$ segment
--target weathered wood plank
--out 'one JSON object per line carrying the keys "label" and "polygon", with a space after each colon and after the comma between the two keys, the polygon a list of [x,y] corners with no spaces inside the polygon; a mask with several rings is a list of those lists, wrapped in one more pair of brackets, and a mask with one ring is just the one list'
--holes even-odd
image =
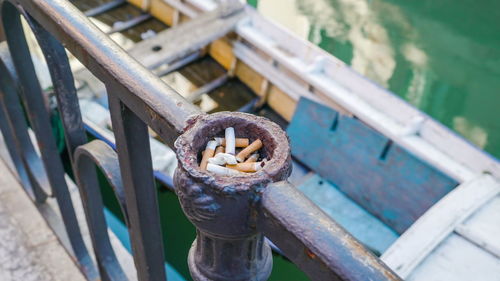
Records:
{"label": "weathered wood plank", "polygon": [[219,38],[221,39],[214,40],[210,45],[209,50],[209,54],[220,64],[226,69],[229,70],[231,67],[235,59],[235,55],[233,53],[231,43],[230,43],[228,38]]}
{"label": "weathered wood plank", "polygon": [[463,183],[436,204],[428,211],[415,223],[383,254],[382,259],[402,277],[406,278],[434,249],[454,231],[456,227],[486,202],[495,196],[500,193],[500,184],[490,175],[484,175],[480,176],[473,180]]}
{"label": "weathered wood plank", "polygon": [[238,61],[236,65],[235,73],[235,77],[236,76],[254,92],[258,94],[260,92],[260,88],[262,83],[265,78],[261,75],[256,72],[249,66],[243,62],[242,61]]}
{"label": "weathered wood plank", "polygon": [[309,100],[303,98],[299,102],[297,109],[287,131],[290,137],[292,148],[292,153],[302,162],[331,182],[359,204],[364,207],[398,232],[402,233],[429,208],[456,186],[456,182],[431,166],[415,157],[397,144],[392,143],[389,139],[357,119],[339,114],[332,109]]}
{"label": "weathered wood plank", "polygon": [[279,114],[287,121],[291,121],[297,105],[297,102],[284,92],[275,85],[271,85],[269,89],[269,93],[267,99],[267,104]]}
{"label": "weathered wood plank", "polygon": [[500,274],[500,260],[479,248],[473,244],[459,236],[454,234],[452,235],[436,248],[430,256],[409,276],[404,280],[413,281],[439,281],[448,280],[461,281],[470,280],[493,281],[498,281]]}
{"label": "weathered wood plank", "polygon": [[129,50],[129,54],[135,58],[148,68],[154,68],[162,64],[171,62],[186,56],[203,48],[215,40],[225,35],[232,30],[238,21],[245,17],[245,12],[242,10],[240,5],[235,5],[230,8],[234,10],[229,16],[221,17],[222,10],[218,9],[200,16],[192,20],[167,30],[161,32],[155,37],[139,42],[133,48]]}
{"label": "weathered wood plank", "polygon": [[313,174],[305,179],[303,183],[296,187],[301,191],[327,214],[367,247],[379,255],[385,251],[399,236],[397,233],[353,201],[331,184],[316,174]]}
{"label": "weathered wood plank", "polygon": [[166,3],[162,1],[152,1],[150,6],[149,11],[153,16],[169,26],[174,26],[176,22],[176,10],[174,9]]}
{"label": "weathered wood plank", "polygon": [[475,213],[464,222],[456,227],[455,232],[491,253],[500,259],[500,195],[497,196],[484,205]]}

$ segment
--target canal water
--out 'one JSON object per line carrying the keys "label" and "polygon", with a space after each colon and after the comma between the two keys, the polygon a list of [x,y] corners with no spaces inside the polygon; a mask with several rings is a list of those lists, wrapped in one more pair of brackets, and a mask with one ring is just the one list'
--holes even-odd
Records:
{"label": "canal water", "polygon": [[344,61],[357,71],[385,87],[498,158],[500,158],[500,1],[489,0],[483,1],[422,0],[418,1],[407,0],[254,0],[248,2],[255,7],[265,16],[284,26],[299,36],[315,44]]}

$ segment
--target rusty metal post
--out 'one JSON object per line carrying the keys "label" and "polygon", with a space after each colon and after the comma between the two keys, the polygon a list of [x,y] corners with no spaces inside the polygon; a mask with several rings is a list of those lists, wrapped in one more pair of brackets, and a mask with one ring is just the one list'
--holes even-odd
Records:
{"label": "rusty metal post", "polygon": [[[174,181],[179,199],[185,214],[197,228],[197,237],[190,250],[188,261],[191,274],[194,280],[267,280],[272,268],[272,256],[270,248],[256,228],[257,213],[255,208],[267,184],[286,179],[291,171],[291,162],[289,142],[285,132],[277,125],[267,119],[243,113],[222,112],[209,115],[201,115],[192,119],[185,131],[175,143],[179,164],[175,174]],[[215,176],[198,168],[199,153],[211,138],[223,135],[225,127],[234,127],[238,137],[260,138],[264,144],[262,153],[269,160],[262,170],[240,176],[226,177]]]}

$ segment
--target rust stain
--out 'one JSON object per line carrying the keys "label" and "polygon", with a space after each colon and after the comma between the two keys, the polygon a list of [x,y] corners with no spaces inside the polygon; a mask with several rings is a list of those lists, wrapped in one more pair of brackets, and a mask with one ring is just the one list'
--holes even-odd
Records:
{"label": "rust stain", "polygon": [[317,257],[316,254],[313,253],[310,249],[306,248],[305,251],[306,254],[309,258],[314,259]]}

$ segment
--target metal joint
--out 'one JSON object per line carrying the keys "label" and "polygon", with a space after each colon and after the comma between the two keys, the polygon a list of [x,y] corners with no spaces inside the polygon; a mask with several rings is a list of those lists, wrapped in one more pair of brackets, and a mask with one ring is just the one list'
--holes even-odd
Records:
{"label": "metal joint", "polygon": [[[201,115],[194,118],[188,127],[175,143],[179,164],[174,177],[174,183],[184,213],[197,228],[197,237],[190,250],[188,261],[191,274],[194,280],[267,280],[272,268],[272,257],[270,247],[256,227],[257,223],[256,207],[262,192],[269,183],[286,179],[291,171],[291,159],[288,138],[278,125],[264,118],[244,113],[234,113],[222,112],[209,115]],[[262,170],[252,174],[228,177],[218,177],[198,169],[198,154],[209,140],[222,134],[226,127],[234,127],[238,137],[260,138],[264,142],[263,153],[269,160]]]}

